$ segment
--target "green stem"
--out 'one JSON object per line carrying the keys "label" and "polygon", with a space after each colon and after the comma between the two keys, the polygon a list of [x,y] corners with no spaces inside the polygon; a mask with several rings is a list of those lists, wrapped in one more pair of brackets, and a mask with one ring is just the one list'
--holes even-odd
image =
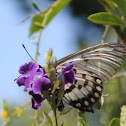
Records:
{"label": "green stem", "polygon": [[36,44],[36,51],[35,60],[37,63],[39,52],[39,48],[40,40],[42,32],[42,29],[40,29],[39,33],[38,40]]}
{"label": "green stem", "polygon": [[55,119],[55,122],[56,126],[58,126],[57,115],[56,110],[56,106],[53,110],[54,115]]}
{"label": "green stem", "polygon": [[117,34],[119,39],[123,44],[125,47],[126,49],[126,40],[122,31],[120,27],[118,26],[113,26],[113,27]]}
{"label": "green stem", "polygon": [[36,121],[36,126],[39,126],[39,115],[38,110],[35,111]]}

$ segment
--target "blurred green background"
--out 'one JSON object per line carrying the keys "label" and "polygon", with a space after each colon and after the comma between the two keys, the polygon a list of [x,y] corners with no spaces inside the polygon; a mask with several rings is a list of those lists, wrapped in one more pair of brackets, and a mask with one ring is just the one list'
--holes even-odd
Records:
{"label": "blurred green background", "polygon": [[[35,55],[36,46],[33,43],[37,40],[28,37],[30,28],[31,18],[27,20],[19,25],[15,25],[17,24],[28,16],[32,13],[36,12],[32,5],[32,1],[28,0],[1,0],[0,6],[1,18],[0,22],[1,30],[1,40],[0,53],[1,63],[0,67],[1,71],[0,106],[0,110],[2,107],[2,99],[6,99],[10,111],[14,109],[12,107],[22,105],[30,100],[28,94],[23,92],[23,88],[19,88],[13,80],[18,76],[18,72],[19,66],[30,60],[30,59],[20,44],[24,43],[26,47],[33,58]],[[39,58],[38,63],[42,65],[44,64],[44,55],[46,51],[50,48],[52,48],[55,56],[59,59],[67,55],[89,46],[99,44],[102,38],[102,35],[104,31],[104,27],[100,25],[93,24],[86,18],[91,14],[98,12],[104,11],[104,8],[99,4],[97,0],[72,0],[72,2],[59,13],[48,25],[44,30],[41,39],[40,50],[40,54]],[[91,126],[107,126],[111,119],[115,117],[120,117],[120,108],[126,104],[126,78],[118,78],[111,80],[104,84],[104,94],[110,94],[105,98],[105,102],[101,108],[101,110],[95,110],[95,113],[86,113],[87,117],[89,117]],[[34,111],[30,107],[25,109],[24,116],[20,119],[14,120],[10,126],[34,126],[35,120],[30,117],[34,115]],[[64,122],[64,126],[71,126],[69,125],[76,126],[77,124],[77,111],[78,110],[74,109],[67,114],[62,117],[59,122],[62,123]],[[117,37],[113,29],[110,28],[105,42],[113,42],[117,41]],[[39,8],[43,8],[55,1],[52,0],[36,0],[37,5],[38,3]],[[50,108],[45,101],[42,105],[41,110],[49,112]],[[121,69],[122,70],[126,70],[126,60]],[[42,112],[39,112],[40,116],[42,117]],[[0,118],[0,125],[3,122]]]}

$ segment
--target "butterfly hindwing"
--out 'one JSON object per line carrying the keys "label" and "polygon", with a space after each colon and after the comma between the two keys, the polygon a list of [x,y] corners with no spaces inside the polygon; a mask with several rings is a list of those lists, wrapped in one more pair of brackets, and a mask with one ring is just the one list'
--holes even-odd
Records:
{"label": "butterfly hindwing", "polygon": [[73,84],[70,83],[65,85],[65,90],[63,100],[68,104],[80,110],[89,112],[93,112],[92,106],[93,107],[100,108],[100,105],[99,100],[101,97],[103,90],[103,82],[104,82],[110,79],[118,70],[123,62],[126,55],[126,50],[121,44],[115,43],[103,43],[105,44],[100,44],[96,46],[91,47],[80,51],[76,53],[70,55],[58,61],[57,72],[58,73],[67,65],[72,62],[74,62],[75,63],[73,69],[73,70],[75,73],[75,77],[76,79]]}
{"label": "butterfly hindwing", "polygon": [[[75,70],[75,75],[76,81],[75,79],[74,84],[72,84],[70,83],[65,85],[65,90],[63,100],[64,101],[68,104],[83,111],[93,112],[92,106],[98,102],[102,94],[103,88],[103,84],[101,79],[95,74],[91,72],[82,70],[78,68],[74,67],[73,70],[74,72]],[[61,70],[64,67],[62,66],[58,66],[57,71]]]}

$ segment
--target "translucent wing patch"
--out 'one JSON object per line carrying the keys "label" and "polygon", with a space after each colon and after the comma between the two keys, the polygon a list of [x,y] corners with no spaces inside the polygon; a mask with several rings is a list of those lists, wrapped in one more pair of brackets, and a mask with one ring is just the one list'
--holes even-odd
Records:
{"label": "translucent wing patch", "polygon": [[108,80],[118,71],[120,67],[123,62],[126,55],[126,50],[123,46],[123,45],[116,43],[106,43],[102,44],[85,49],[76,53],[70,55],[58,61],[57,72],[58,73],[67,65],[72,62],[76,63],[75,64],[73,68],[74,72],[75,70],[75,75],[76,81],[75,79],[74,85],[69,83],[70,84],[65,85],[65,91],[63,99],[66,103],[80,110],[89,112],[93,112],[92,106],[93,107],[100,108],[100,103],[98,102],[102,94],[103,90],[103,82],[107,81]]}

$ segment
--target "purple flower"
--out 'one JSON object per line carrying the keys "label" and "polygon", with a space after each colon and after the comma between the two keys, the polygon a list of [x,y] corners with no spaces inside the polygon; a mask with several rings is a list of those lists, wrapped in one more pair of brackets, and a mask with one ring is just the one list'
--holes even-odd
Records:
{"label": "purple flower", "polygon": [[42,94],[44,91],[48,91],[49,88],[51,88],[51,84],[50,79],[49,79],[45,77],[42,78],[36,81],[35,82],[32,88],[33,88],[33,92],[38,94]]}
{"label": "purple flower", "polygon": [[64,77],[65,83],[65,84],[72,83],[72,85],[75,79],[74,75],[75,77],[75,75],[74,71],[72,69],[74,65],[74,62],[71,63],[62,70],[62,72],[61,72]]}
{"label": "purple flower", "polygon": [[28,62],[30,63],[26,63],[20,67],[19,72],[19,73],[23,75],[21,77],[17,79],[17,82],[19,86],[25,86],[24,92],[25,90],[26,92],[29,87],[30,89],[31,84],[32,84],[38,79],[44,76],[45,72],[44,68],[39,68],[39,65],[37,63],[33,62]]}
{"label": "purple flower", "polygon": [[29,91],[29,95],[33,96],[31,98],[31,100],[32,108],[36,110],[38,110],[41,106],[42,101],[46,98],[43,98],[40,94],[36,94],[32,91]]}
{"label": "purple flower", "polygon": [[[42,95],[43,93],[47,91],[47,92],[51,89],[52,85],[52,84],[46,73],[44,68],[39,67],[39,65],[37,63],[33,62],[28,62],[30,63],[26,63],[20,67],[19,72],[21,75],[17,80],[17,84],[20,86],[25,86],[24,91],[27,91],[29,88],[29,95],[33,96],[31,98],[32,108],[38,110],[40,108],[42,101],[46,98],[42,97]],[[65,84],[72,83],[72,85],[75,79],[74,74],[75,74],[72,69],[74,65],[74,63],[70,63],[69,65],[65,67],[57,77],[58,78],[60,74],[61,79],[62,78],[64,78],[64,80]]]}

